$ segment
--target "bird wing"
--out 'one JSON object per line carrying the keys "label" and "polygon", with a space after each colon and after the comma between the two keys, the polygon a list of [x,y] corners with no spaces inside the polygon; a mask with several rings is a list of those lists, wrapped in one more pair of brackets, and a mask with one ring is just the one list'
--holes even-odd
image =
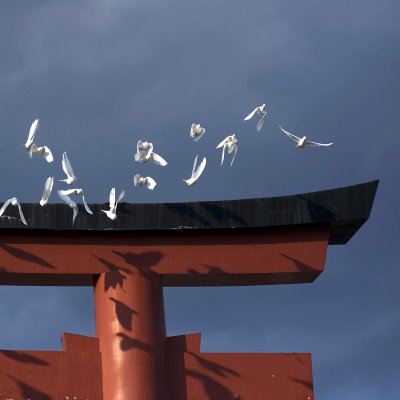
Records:
{"label": "bird wing", "polygon": [[142,183],[142,179],[140,175],[141,174],[135,174],[133,179],[135,187],[136,186],[140,186]]}
{"label": "bird wing", "polygon": [[83,194],[81,194],[84,205],[84,206],[86,210],[89,214],[93,214],[92,210],[90,209],[85,200],[85,198],[83,192],[81,193]]}
{"label": "bird wing", "polygon": [[236,144],[235,146],[234,153],[232,158],[230,166],[232,166],[233,163],[236,156],[237,150],[238,150],[238,146]]}
{"label": "bird wing", "polygon": [[3,205],[0,210],[0,216],[3,215],[4,212],[8,205],[11,203],[14,198],[11,198],[7,200],[6,201]]}
{"label": "bird wing", "polygon": [[259,107],[256,107],[251,113],[244,118],[244,121],[251,119],[255,114],[258,111]]}
{"label": "bird wing", "polygon": [[109,205],[111,211],[114,208],[115,204],[115,188],[112,188],[110,192],[109,199]]}
{"label": "bird wing", "polygon": [[266,115],[266,112],[260,119],[258,123],[257,124],[256,130],[259,132],[260,131],[261,131]]}
{"label": "bird wing", "polygon": [[51,151],[47,146],[43,146],[39,148],[40,152],[43,153],[43,156],[48,163],[53,162],[53,156]]}
{"label": "bird wing", "polygon": [[150,157],[153,162],[157,164],[162,166],[166,166],[168,164],[166,160],[161,157],[161,156],[156,153],[152,152]]}
{"label": "bird wing", "polygon": [[226,147],[224,145],[222,153],[221,165],[222,167],[224,159],[224,155],[225,149]]}
{"label": "bird wing", "polygon": [[23,214],[21,206],[17,200],[17,205],[18,207],[21,220],[26,226],[27,224],[27,223]]}
{"label": "bird wing", "polygon": [[155,180],[154,179],[150,177],[148,177],[144,178],[146,179],[146,185],[148,189],[153,190],[154,188],[157,184]]}
{"label": "bird wing", "polygon": [[[198,167],[195,173],[192,175],[195,180],[196,180],[200,177],[204,170],[206,165],[206,157],[203,157],[203,159],[199,166]],[[197,155],[196,158],[197,160]]]}
{"label": "bird wing", "polygon": [[59,196],[69,207],[73,208],[73,224],[78,213],[78,208],[76,204],[65,192],[69,192],[71,190],[65,190],[67,191],[62,190],[58,190],[57,192]]}
{"label": "bird wing", "polygon": [[116,205],[121,201],[125,194],[125,192],[126,191],[122,190],[116,202]]}
{"label": "bird wing", "polygon": [[75,177],[71,164],[65,151],[63,154],[62,163],[62,167],[64,171],[67,175],[69,177]]}
{"label": "bird wing", "polygon": [[25,147],[26,149],[30,149],[30,148],[33,143],[34,137],[38,128],[39,123],[39,119],[35,119],[31,125],[26,143],[25,142]]}
{"label": "bird wing", "polygon": [[194,160],[192,171],[191,176],[193,179],[195,172],[196,166],[198,158],[198,156],[197,154]]}
{"label": "bird wing", "polygon": [[225,145],[225,144],[229,139],[230,136],[227,137],[217,145],[216,149],[217,147],[217,149]]}
{"label": "bird wing", "polygon": [[52,191],[54,180],[54,178],[52,177],[48,177],[45,183],[44,190],[42,196],[42,201],[43,201],[47,202]]}
{"label": "bird wing", "polygon": [[301,140],[300,138],[292,134],[285,130],[279,125],[280,129],[290,138],[297,143]]}
{"label": "bird wing", "polygon": [[310,146],[330,146],[334,143],[330,143],[324,144],[320,143],[307,140],[305,141],[305,145]]}

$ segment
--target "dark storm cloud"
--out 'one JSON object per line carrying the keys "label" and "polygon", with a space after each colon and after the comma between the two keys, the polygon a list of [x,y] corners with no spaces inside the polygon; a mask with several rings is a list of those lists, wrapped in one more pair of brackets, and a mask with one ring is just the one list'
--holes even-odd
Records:
{"label": "dark storm cloud", "polygon": [[[390,398],[397,386],[393,370],[395,363],[398,297],[397,213],[400,191],[398,183],[400,138],[397,133],[400,84],[398,77],[400,4],[395,1],[230,1],[167,1],[90,0],[65,2],[2,2],[0,6],[0,168],[2,172],[1,202],[14,195],[22,201],[38,201],[47,175],[61,180],[60,155],[67,150],[88,202],[106,202],[111,186],[127,190],[127,202],[150,202],[261,197],[305,192],[382,178],[371,219],[345,247],[329,249],[326,270],[313,285],[276,287],[167,290],[168,328],[171,334],[202,331],[205,351],[313,351],[316,397],[351,399],[360,398],[364,386],[371,393]],[[0,348],[57,348],[61,331],[94,334],[91,289],[70,291],[1,288],[0,324],[6,327],[0,335]],[[51,165],[38,158],[29,159],[22,147],[32,120],[40,117],[37,141],[51,147],[57,160]],[[149,139],[169,163],[168,168],[133,163],[133,155],[137,139]],[[219,166],[221,154],[214,147],[228,134],[238,134],[239,150],[233,168]],[[293,134],[309,136],[311,140],[335,142],[332,148],[297,151],[290,140],[279,131],[278,123]],[[198,183],[189,189],[181,181],[189,176],[195,154],[207,155],[207,167]],[[261,134],[255,131],[255,121],[243,122],[244,115],[265,102],[269,113]],[[152,175],[159,183],[153,193],[131,187],[134,172]],[[204,124],[207,134],[194,145],[188,135],[191,122]],[[48,299],[41,324],[34,323],[44,298]],[[27,326],[36,328],[43,343],[34,342]],[[76,302],[88,306],[74,319]],[[346,394],[337,390],[337,381],[344,382]]]}

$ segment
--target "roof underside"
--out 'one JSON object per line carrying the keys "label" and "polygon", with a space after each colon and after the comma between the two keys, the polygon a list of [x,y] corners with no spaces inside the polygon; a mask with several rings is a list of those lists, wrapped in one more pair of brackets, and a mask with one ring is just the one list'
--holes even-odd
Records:
{"label": "roof underside", "polygon": [[6,229],[28,230],[81,231],[151,231],[196,230],[269,229],[277,227],[290,227],[313,224],[329,224],[331,229],[329,244],[345,244],[369,217],[378,185],[378,179],[367,183],[321,191],[280,197],[233,200],[178,203],[136,204],[122,203],[118,205],[118,218],[114,222],[99,210],[107,208],[107,204],[90,204],[93,215],[87,214],[82,205],[78,205],[80,213],[72,226],[72,211],[66,204],[49,204],[43,207],[36,203],[25,203],[21,204],[28,226],[23,225],[20,219],[17,207],[9,206],[0,218],[0,231]]}

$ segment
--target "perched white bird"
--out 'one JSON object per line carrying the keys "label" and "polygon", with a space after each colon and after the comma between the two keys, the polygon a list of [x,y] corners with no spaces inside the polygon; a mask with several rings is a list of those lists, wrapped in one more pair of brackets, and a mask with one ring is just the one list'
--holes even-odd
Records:
{"label": "perched white bird", "polygon": [[157,185],[156,181],[152,178],[148,176],[146,177],[141,177],[140,174],[135,174],[133,179],[135,187],[136,186],[144,186],[151,190],[153,190],[156,185]]}
{"label": "perched white bird", "polygon": [[250,120],[256,113],[261,116],[261,117],[257,124],[257,128],[256,128],[258,132],[260,131],[262,127],[267,113],[265,107],[266,109],[265,104],[261,104],[263,105],[257,107],[248,115],[244,118],[244,121]]}
{"label": "perched white bird", "polygon": [[205,128],[201,127],[200,124],[194,124],[194,122],[191,126],[190,135],[194,140],[194,141],[198,141],[202,136],[205,132]]}
{"label": "perched white bird", "polygon": [[42,154],[46,161],[49,162],[53,162],[53,156],[50,150],[47,146],[40,146],[40,147],[33,143],[39,124],[39,119],[35,119],[31,125],[28,136],[27,140],[24,146],[25,146],[26,150],[30,153],[30,157],[32,157],[32,154]]}
{"label": "perched white bird", "polygon": [[192,173],[190,178],[186,180],[184,178],[183,181],[188,185],[192,185],[196,182],[203,172],[205,168],[206,164],[206,157],[204,157],[202,161],[196,170],[196,166],[198,157],[198,154],[195,158],[193,166]]}
{"label": "perched white bird", "polygon": [[228,153],[230,154],[234,152],[230,166],[232,166],[234,160],[237,152],[238,147],[237,144],[237,140],[235,134],[232,134],[224,139],[221,143],[218,144],[217,149],[221,147],[223,147],[221,163],[222,166],[224,159],[224,155],[225,149],[228,149]]}
{"label": "perched white bird", "polygon": [[294,135],[285,130],[279,125],[280,129],[290,138],[294,141],[296,142],[296,147],[302,149],[307,146],[330,146],[334,143],[330,143],[324,144],[315,142],[307,140],[305,135],[301,138]]}
{"label": "perched white bird", "polygon": [[51,194],[54,182],[54,178],[52,177],[48,177],[45,183],[43,194],[39,204],[44,207],[47,203],[50,195]]}
{"label": "perched white bird", "polygon": [[63,180],[59,180],[65,182],[69,185],[76,181],[77,179],[73,171],[72,167],[65,151],[62,156],[62,167],[64,171],[67,176],[67,178]]}
{"label": "perched white bird", "polygon": [[75,202],[73,202],[71,198],[69,196],[73,194],[77,195],[81,197],[85,208],[86,210],[89,214],[93,214],[93,213],[86,203],[85,198],[83,193],[83,189],[79,189],[75,188],[76,189],[62,190],[58,190],[58,194],[61,199],[68,205],[72,208],[73,208],[73,223],[75,219],[78,212],[78,208]]}
{"label": "perched white bird", "polygon": [[140,140],[137,143],[137,153],[134,155],[135,161],[143,163],[149,162],[149,161],[154,163],[158,165],[165,166],[169,163],[159,155],[153,151],[153,144],[149,142],[144,142]]}
{"label": "perched white bird", "polygon": [[115,220],[117,217],[116,212],[117,206],[120,201],[124,196],[126,191],[122,190],[117,200],[115,200],[115,188],[112,188],[110,192],[109,199],[109,203],[110,209],[108,210],[102,210],[111,220]]}
{"label": "perched white bird", "polygon": [[8,199],[3,205],[0,210],[0,216],[2,216],[5,210],[11,202],[12,207],[13,206],[17,206],[19,210],[19,214],[22,222],[26,225],[27,225],[27,223],[24,216],[20,205],[16,197],[11,197],[13,198]]}

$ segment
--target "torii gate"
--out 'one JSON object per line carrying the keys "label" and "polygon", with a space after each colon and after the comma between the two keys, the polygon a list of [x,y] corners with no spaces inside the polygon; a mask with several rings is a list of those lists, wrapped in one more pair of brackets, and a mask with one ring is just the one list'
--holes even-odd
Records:
{"label": "torii gate", "polygon": [[324,269],[327,246],[346,243],[369,217],[378,183],[374,181],[364,184],[293,196],[212,202],[149,204],[120,204],[117,221],[111,221],[99,211],[104,205],[90,205],[95,215],[80,213],[73,227],[70,209],[61,204],[48,205],[43,208],[35,204],[21,204],[29,227],[23,225],[16,210],[10,207],[0,221],[0,285],[51,285],[60,286],[83,285],[94,286],[96,326],[96,338],[65,333],[62,339],[63,351],[0,351],[0,399],[31,400],[69,399],[84,400],[217,400],[314,399],[310,353],[247,354],[243,353],[204,353],[200,351],[200,334],[166,337],[162,286],[227,286],[281,284],[313,282]]}

